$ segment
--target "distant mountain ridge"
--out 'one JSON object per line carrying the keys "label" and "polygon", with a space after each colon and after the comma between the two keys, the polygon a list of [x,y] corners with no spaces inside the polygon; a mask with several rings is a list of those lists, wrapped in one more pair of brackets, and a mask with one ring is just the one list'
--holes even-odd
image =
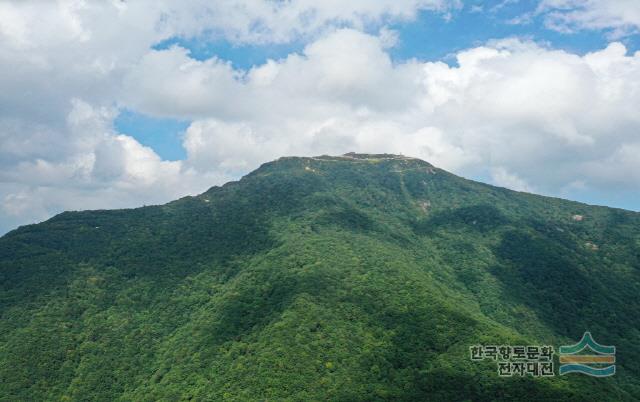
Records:
{"label": "distant mountain ridge", "polygon": [[[267,163],[240,180],[162,205],[125,210],[66,212],[40,224],[21,227],[0,238],[0,400],[128,400],[331,401],[518,400],[630,401],[640,399],[640,289],[640,213],[521,193],[460,178],[421,160],[397,155],[351,153],[340,156],[286,157]],[[604,345],[616,345],[616,376],[597,379],[577,374],[547,378],[500,378],[494,361],[470,361],[469,346],[477,344],[523,344],[574,345],[587,330]]]}

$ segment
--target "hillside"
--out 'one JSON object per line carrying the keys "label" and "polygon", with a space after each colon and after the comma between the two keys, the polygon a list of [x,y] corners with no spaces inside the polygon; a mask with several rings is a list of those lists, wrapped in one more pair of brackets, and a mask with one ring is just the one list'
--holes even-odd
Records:
{"label": "hillside", "polygon": [[[463,179],[420,160],[398,156],[349,154],[340,157],[284,158],[265,164],[241,180],[163,205],[124,210],[66,212],[40,224],[21,227],[0,238],[0,400],[111,400],[348,401],[537,400],[613,401],[640,400],[640,214],[507,190]],[[576,343],[587,329],[603,344],[617,346],[616,376],[598,379],[575,374],[548,378],[499,378],[493,361],[471,362],[468,349],[473,344],[568,345]]]}

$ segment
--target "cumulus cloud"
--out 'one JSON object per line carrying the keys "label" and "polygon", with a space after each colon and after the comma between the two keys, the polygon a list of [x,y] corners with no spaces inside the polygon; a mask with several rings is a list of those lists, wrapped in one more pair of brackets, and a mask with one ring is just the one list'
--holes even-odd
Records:
{"label": "cumulus cloud", "polygon": [[[188,59],[183,49],[156,52],[150,49],[156,43],[177,36],[221,39],[239,43],[279,43],[303,37],[309,40],[334,26],[381,27],[388,22],[412,18],[421,9],[444,13],[459,5],[456,1],[442,0],[363,1],[344,4],[335,1],[317,2],[298,0],[283,3],[268,1],[181,1],[93,2],[62,0],[55,2],[8,1],[0,3],[0,146],[0,233],[16,225],[40,220],[66,209],[129,207],[147,203],[163,202],[190,193],[195,193],[231,178],[226,172],[237,174],[247,167],[232,152],[208,169],[203,163],[216,157],[185,143],[192,157],[189,161],[170,162],[161,160],[152,149],[142,146],[134,138],[116,133],[111,124],[121,105],[141,105],[159,115],[187,115],[193,118],[210,119],[215,116],[224,120],[260,106],[265,100],[250,102],[241,101],[225,106],[228,93],[244,88],[238,82],[244,73],[233,71],[228,63],[218,60],[201,63]],[[203,137],[202,144],[230,146],[235,131],[230,130],[214,140]],[[154,65],[154,82],[145,73],[146,65]],[[212,130],[212,124],[195,123],[189,132],[196,133],[199,124]],[[257,155],[243,155],[254,164]],[[211,113],[216,104],[220,113]],[[174,99],[162,98],[169,93]]]}
{"label": "cumulus cloud", "polygon": [[[198,187],[207,188],[203,181],[211,180],[217,181],[222,178],[211,175],[194,174],[179,161],[163,161],[149,148],[142,146],[133,138],[113,132],[111,125],[114,110],[97,109],[78,99],[72,99],[72,108],[67,118],[67,129],[60,132],[47,132],[47,138],[59,141],[62,147],[68,147],[67,153],[53,152],[49,155],[14,158],[13,163],[3,155],[2,161],[8,165],[0,174],[0,192],[3,196],[2,211],[8,219],[28,218],[33,219],[43,219],[60,210],[114,207],[131,207],[142,203],[163,202],[183,195]],[[19,137],[29,134],[4,131],[6,137]]]}
{"label": "cumulus cloud", "polygon": [[[248,172],[264,162],[285,155],[337,154],[351,151],[401,153],[422,158],[463,175],[490,178],[494,183],[520,190],[559,194],[572,188],[606,190],[639,189],[637,158],[640,123],[640,53],[629,54],[620,42],[586,55],[578,55],[519,40],[503,40],[458,52],[455,66],[440,62],[392,61],[388,53],[398,37],[384,26],[385,20],[411,18],[422,8],[445,12],[459,3],[448,1],[414,1],[311,2],[299,0],[282,4],[274,2],[218,2],[215,9],[206,2],[78,2],[7,2],[0,4],[0,125],[0,232],[69,209],[129,207],[160,202],[195,193]],[[236,69],[227,61],[217,58],[201,61],[190,58],[188,51],[178,46],[154,51],[151,45],[176,35],[217,35],[238,42],[280,42],[303,36],[309,41],[302,51],[243,70]],[[123,107],[154,116],[186,119],[192,122],[184,135],[185,161],[165,161],[149,148],[113,129],[113,119]],[[360,27],[378,24],[377,34],[364,33]]]}
{"label": "cumulus cloud", "polygon": [[531,192],[534,191],[526,182],[516,175],[508,172],[504,167],[497,166],[493,168],[491,172],[491,177],[494,184],[504,187],[519,191]]}
{"label": "cumulus cloud", "polygon": [[546,13],[545,18],[546,25],[551,28],[563,32],[571,32],[582,29],[600,30],[604,29],[611,30],[612,37],[620,37],[635,33],[640,29],[640,8],[636,0],[543,0],[538,7],[538,12]]}
{"label": "cumulus cloud", "polygon": [[[139,87],[136,107],[152,114],[166,113],[175,98],[189,97],[182,89],[194,86],[193,97],[198,99],[192,108],[174,109],[173,116],[196,119],[185,135],[185,145],[189,156],[186,162],[200,169],[211,167],[249,169],[264,161],[286,154],[340,153],[352,149],[376,152],[398,152],[424,158],[443,167],[465,174],[487,174],[497,183],[524,190],[534,188],[553,195],[569,183],[577,181],[599,186],[607,185],[593,169],[594,163],[606,164],[619,173],[619,181],[630,188],[638,185],[636,179],[619,170],[629,152],[623,150],[635,140],[640,123],[636,105],[640,104],[640,54],[628,55],[623,44],[614,43],[604,49],[582,56],[516,40],[503,40],[461,52],[457,56],[457,67],[440,62],[416,62],[392,63],[385,50],[383,38],[343,28],[308,45],[301,54],[293,54],[282,60],[270,61],[247,72],[236,71],[221,61],[194,62],[182,49],[172,49],[153,55],[166,61],[143,65],[142,69],[152,82],[163,77],[162,93]],[[184,76],[200,77],[192,84]],[[166,64],[183,67],[166,70]]]}

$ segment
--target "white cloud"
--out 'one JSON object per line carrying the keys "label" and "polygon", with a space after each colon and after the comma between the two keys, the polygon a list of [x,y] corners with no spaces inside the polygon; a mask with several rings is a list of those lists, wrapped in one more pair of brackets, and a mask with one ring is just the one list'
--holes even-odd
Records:
{"label": "white cloud", "polygon": [[[192,34],[207,31],[211,35],[219,35],[236,42],[264,43],[269,42],[287,42],[293,39],[306,38],[325,32],[327,28],[342,27],[350,27],[361,29],[373,25],[379,25],[390,20],[406,20],[414,18],[419,10],[432,10],[441,12],[446,16],[449,10],[462,7],[461,0],[352,0],[347,2],[339,0],[326,0],[320,1],[310,0],[270,1],[243,0],[210,2],[205,0],[193,0],[177,6],[170,1],[158,7],[173,17],[171,23],[177,31]],[[200,27],[204,25],[205,29],[194,30],[193,26]]]}
{"label": "white cloud", "polygon": [[[243,166],[249,167],[282,154],[306,154],[346,151],[350,149],[409,153],[426,158],[444,167],[467,173],[486,166],[501,167],[542,191],[553,192],[567,183],[583,178],[583,164],[609,157],[636,135],[639,123],[636,105],[640,102],[640,55],[627,55],[623,45],[615,43],[603,50],[582,56],[541,47],[534,43],[506,40],[458,53],[458,68],[441,63],[391,63],[381,39],[351,30],[339,30],[309,45],[303,53],[259,66],[243,74],[218,61],[194,62],[179,48],[157,53],[170,61],[144,65],[143,70],[151,82],[162,79],[165,92],[159,93],[143,88],[132,93],[141,94],[135,106],[149,113],[161,114],[182,97],[199,99],[193,106],[174,116],[200,119],[186,132],[186,144],[190,157],[187,162],[222,160],[232,155]],[[186,90],[191,84],[183,75],[190,75],[189,69],[194,69],[193,77],[208,77],[196,81],[192,95]],[[188,67],[173,69],[173,73],[163,67],[166,63]],[[241,146],[233,146],[231,138],[237,138]],[[144,93],[154,93],[147,101]]]}
{"label": "white cloud", "polygon": [[[0,160],[3,168],[0,172],[0,217],[5,230],[13,225],[43,219],[63,210],[134,207],[142,204],[162,203],[196,191],[202,191],[212,184],[230,179],[213,172],[196,172],[179,161],[164,161],[149,148],[143,146],[131,137],[114,132],[110,125],[115,111],[107,108],[96,108],[79,99],[73,99],[66,126],[59,131],[52,129],[40,134],[37,127],[26,123],[16,126],[5,126],[3,132],[3,149]],[[10,144],[15,138],[18,146],[5,148],[5,142]],[[36,135],[31,135],[32,128],[36,129]]]}
{"label": "white cloud", "polygon": [[[155,153],[132,138],[115,132],[111,125],[119,105],[143,106],[161,115],[186,115],[206,119],[216,116],[226,119],[250,115],[250,110],[264,106],[265,98],[251,101],[235,92],[235,103],[227,104],[228,94],[238,90],[252,94],[238,83],[244,73],[234,71],[224,62],[216,60],[200,63],[189,59],[181,48],[154,53],[150,48],[161,40],[177,36],[212,36],[242,43],[284,42],[302,37],[309,40],[334,26],[384,26],[387,22],[411,18],[420,10],[427,9],[445,12],[454,3],[447,0],[358,1],[345,4],[336,1],[316,2],[296,0],[281,4],[270,1],[147,1],[125,2],[119,1],[95,2],[62,0],[55,2],[7,1],[0,3],[0,185],[0,233],[16,225],[42,219],[62,210],[133,206],[145,203],[164,202],[179,196],[200,191],[229,179],[225,171],[237,173],[246,166],[227,156],[214,168],[204,169],[200,161],[212,158],[192,150],[193,159],[187,162],[163,162]],[[155,80],[151,81],[145,71],[152,64]],[[263,67],[263,79],[268,79],[268,67]],[[243,157],[255,162],[256,154]],[[254,85],[261,84],[257,72]],[[208,138],[204,144],[217,143]]]}
{"label": "white cloud", "polygon": [[[640,125],[640,52],[630,56],[623,45],[615,42],[605,49],[582,56],[516,40],[498,41],[457,53],[457,67],[438,62],[392,62],[388,53],[396,34],[383,27],[390,18],[410,18],[421,8],[445,9],[450,2],[429,1],[329,2],[292,1],[290,9],[270,2],[219,2],[215,10],[203,3],[85,2],[66,1],[57,3],[1,3],[0,8],[0,160],[0,231],[68,209],[124,207],[163,202],[183,195],[192,194],[245,173],[264,162],[285,155],[340,154],[348,151],[401,153],[422,158],[460,174],[491,177],[495,184],[558,195],[578,182],[581,189],[638,189],[640,178],[628,172],[639,171],[634,155],[638,152]],[[220,59],[194,61],[182,47],[152,51],[151,45],[176,34],[195,35],[207,32],[240,41],[285,41],[302,35],[311,38],[302,52],[243,71]],[[193,121],[183,137],[187,158],[182,161],[163,161],[153,150],[114,130],[112,121],[122,106],[160,117],[177,117]],[[335,29],[334,25],[358,27],[379,23],[378,36],[347,28]]]}
{"label": "white cloud", "polygon": [[[308,46],[302,54],[267,63],[237,77],[230,70],[218,85],[215,80],[199,86],[198,91],[209,92],[230,85],[225,101],[226,105],[246,104],[236,107],[236,115],[231,115],[217,102],[208,103],[209,111],[198,109],[198,113],[210,116],[194,122],[185,137],[189,157],[186,162],[199,166],[231,166],[230,158],[248,170],[267,160],[286,154],[308,155],[356,150],[368,152],[396,152],[421,157],[445,168],[468,175],[480,176],[487,173],[497,184],[523,190],[559,194],[569,183],[580,182],[597,189],[613,188],[615,182],[631,190],[639,186],[637,178],[627,174],[629,154],[625,147],[636,141],[640,122],[636,105],[640,104],[640,54],[628,55],[623,45],[615,42],[605,49],[582,56],[515,40],[500,41],[459,53],[457,68],[438,62],[392,64],[380,39],[351,30],[339,30]],[[608,165],[606,181],[593,166]],[[167,92],[162,98],[171,99],[177,96]],[[153,74],[153,68],[145,68],[147,74]]]}
{"label": "white cloud", "polygon": [[526,182],[516,175],[508,172],[504,167],[497,166],[493,168],[491,172],[491,177],[494,184],[504,187],[512,189],[518,191],[533,192],[534,191]]}
{"label": "white cloud", "polygon": [[598,30],[610,28],[612,37],[620,37],[638,32],[640,28],[640,7],[637,0],[542,0],[538,8],[538,12],[545,13],[545,21],[548,27],[563,32],[571,32],[582,29]]}

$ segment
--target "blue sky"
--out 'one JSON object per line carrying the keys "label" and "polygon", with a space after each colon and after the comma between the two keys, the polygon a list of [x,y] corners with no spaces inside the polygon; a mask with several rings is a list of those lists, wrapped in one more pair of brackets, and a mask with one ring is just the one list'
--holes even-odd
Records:
{"label": "blue sky", "polygon": [[0,4],[0,153],[0,233],[22,224],[44,220],[64,210],[131,207],[171,201],[238,178],[270,160],[287,155],[339,154],[352,151],[400,153],[420,158],[462,176],[513,189],[640,211],[640,46],[640,5],[634,0],[381,0],[366,2],[235,0],[222,2],[182,1],[91,2],[87,3],[10,1]]}
{"label": "blue sky", "polygon": [[114,121],[114,125],[117,131],[131,136],[135,138],[142,144],[152,148],[158,155],[167,160],[180,160],[186,158],[186,153],[182,145],[183,135],[190,123],[189,121],[167,118],[156,118],[126,109],[122,109]]}
{"label": "blue sky", "polygon": [[[442,60],[447,61],[458,51],[483,44],[490,40],[508,37],[521,37],[547,44],[551,47],[581,54],[606,47],[609,42],[604,31],[580,30],[569,34],[561,33],[545,27],[543,15],[532,16],[529,22],[516,23],[513,21],[535,11],[538,2],[529,0],[508,2],[503,1],[475,2],[454,13],[449,20],[444,20],[441,16],[422,11],[416,21],[406,24],[399,24],[391,26],[401,34],[399,44],[391,53],[395,59],[417,58],[424,60]],[[630,51],[638,50],[638,36],[630,36],[623,39]],[[483,8],[475,10],[474,6]]]}

